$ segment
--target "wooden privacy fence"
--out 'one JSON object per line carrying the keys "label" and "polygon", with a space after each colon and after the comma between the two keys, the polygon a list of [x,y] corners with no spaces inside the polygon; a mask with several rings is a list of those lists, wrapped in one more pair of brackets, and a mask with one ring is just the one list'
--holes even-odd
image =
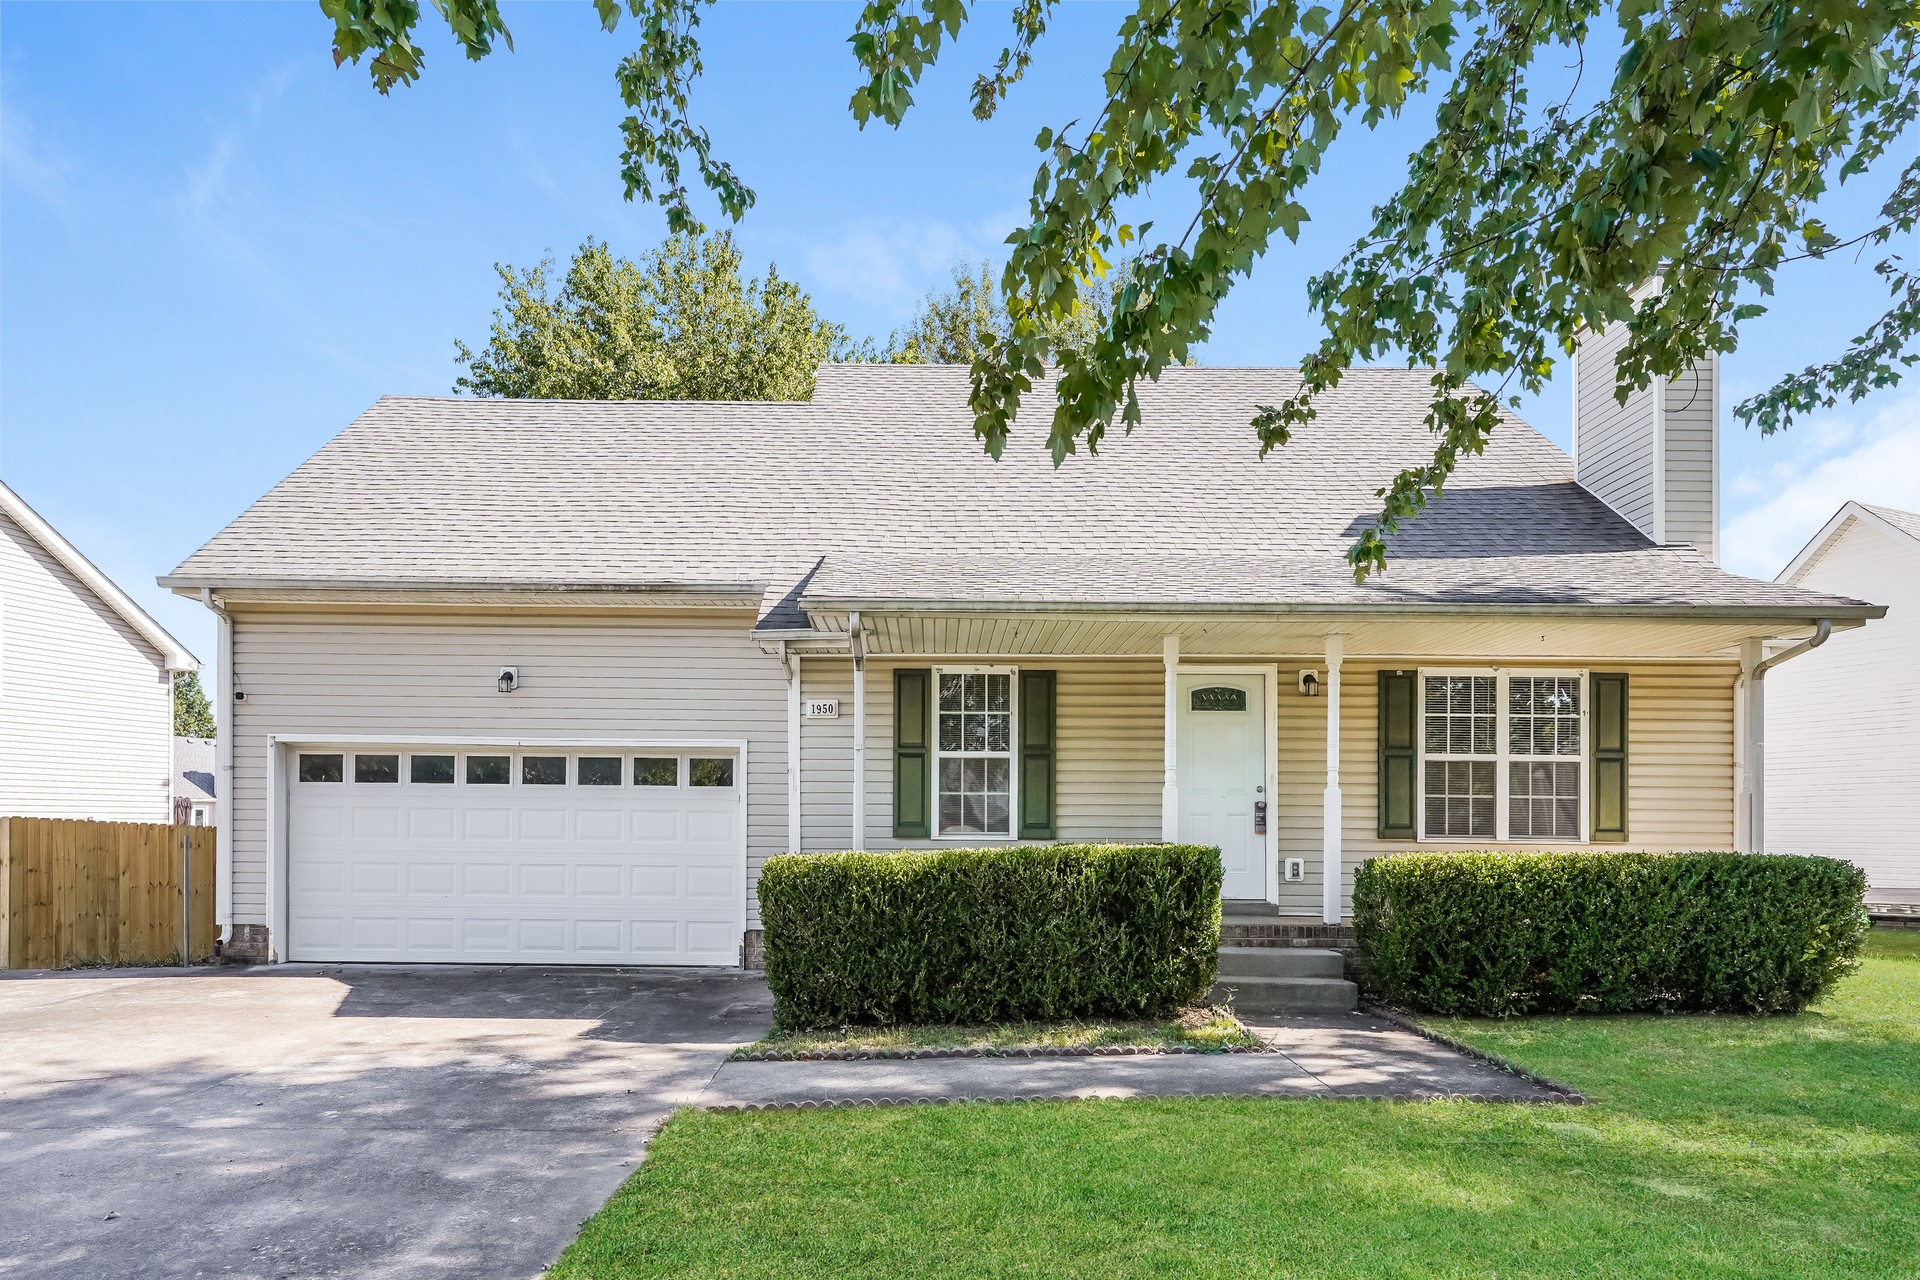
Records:
{"label": "wooden privacy fence", "polygon": [[81,964],[154,964],[204,960],[212,954],[217,931],[214,920],[215,828],[37,818],[0,817],[0,963],[10,968],[53,968]]}

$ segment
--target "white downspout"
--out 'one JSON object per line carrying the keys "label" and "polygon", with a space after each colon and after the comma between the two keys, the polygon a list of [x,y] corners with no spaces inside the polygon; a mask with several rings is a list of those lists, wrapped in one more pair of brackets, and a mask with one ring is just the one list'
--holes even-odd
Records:
{"label": "white downspout", "polygon": [[217,614],[216,680],[223,709],[216,711],[215,800],[214,811],[216,838],[215,914],[219,941],[223,946],[231,940],[233,920],[233,754],[236,729],[234,722],[234,646],[231,617],[209,587],[201,589],[202,604]]}
{"label": "white downspout", "polygon": [[1179,795],[1177,757],[1178,747],[1178,670],[1180,654],[1180,640],[1178,634],[1168,634],[1163,638],[1164,682],[1164,718],[1162,818],[1162,839],[1170,843],[1179,840]]}
{"label": "white downspout", "polygon": [[788,707],[787,737],[788,741],[788,828],[787,851],[800,853],[802,840],[801,801],[801,767],[802,691],[801,662],[799,654],[790,650],[788,643],[785,639],[781,643],[781,656],[787,679]]}
{"label": "white downspout", "polygon": [[1341,921],[1343,856],[1342,845],[1342,796],[1339,773],[1341,692],[1341,668],[1344,650],[1344,635],[1328,635],[1325,643],[1327,723],[1326,732],[1327,746],[1326,779],[1323,798],[1323,922],[1337,926]]}
{"label": "white downspout", "polygon": [[1752,853],[1764,853],[1766,848],[1765,825],[1765,674],[1774,667],[1823,645],[1831,635],[1831,621],[1827,618],[1819,618],[1812,636],[1753,666],[1747,681],[1747,706],[1748,754],[1746,762],[1750,796],[1748,825]]}
{"label": "white downspout", "polygon": [[860,612],[852,611],[849,622],[850,646],[853,663],[854,724],[852,806],[852,850],[864,850],[866,826],[866,691],[864,642]]}

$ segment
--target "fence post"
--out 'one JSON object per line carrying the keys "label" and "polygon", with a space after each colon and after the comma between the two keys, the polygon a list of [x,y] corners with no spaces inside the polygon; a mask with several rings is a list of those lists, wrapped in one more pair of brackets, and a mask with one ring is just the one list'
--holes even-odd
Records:
{"label": "fence post", "polygon": [[183,827],[178,829],[181,858],[181,965],[185,966],[191,964],[191,835],[190,828]]}

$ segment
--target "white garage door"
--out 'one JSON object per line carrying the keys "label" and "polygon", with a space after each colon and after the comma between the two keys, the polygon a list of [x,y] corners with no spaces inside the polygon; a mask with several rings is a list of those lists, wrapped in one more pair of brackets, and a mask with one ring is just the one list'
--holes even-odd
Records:
{"label": "white garage door", "polygon": [[288,951],[292,960],[736,965],[744,918],[743,777],[735,754],[716,750],[372,746],[293,749],[288,772]]}

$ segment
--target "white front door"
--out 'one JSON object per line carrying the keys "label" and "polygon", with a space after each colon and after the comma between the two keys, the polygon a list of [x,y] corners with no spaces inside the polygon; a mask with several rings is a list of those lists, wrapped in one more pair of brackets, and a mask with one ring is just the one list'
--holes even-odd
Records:
{"label": "white front door", "polygon": [[1263,675],[1198,675],[1180,676],[1177,775],[1179,795],[1179,841],[1220,847],[1224,873],[1222,896],[1229,899],[1264,899],[1267,895],[1267,834],[1256,833],[1256,805],[1266,801],[1267,747],[1264,729],[1267,694]]}

